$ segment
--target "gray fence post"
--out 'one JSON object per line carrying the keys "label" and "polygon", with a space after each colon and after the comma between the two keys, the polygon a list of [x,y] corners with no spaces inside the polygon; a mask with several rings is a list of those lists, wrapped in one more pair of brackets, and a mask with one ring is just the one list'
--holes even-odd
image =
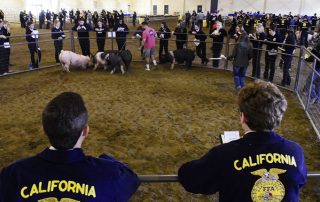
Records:
{"label": "gray fence post", "polygon": [[[38,67],[36,68],[40,69],[41,65],[40,62],[40,58],[39,57],[41,54],[41,50],[38,49],[40,49],[37,37],[35,40],[36,46],[37,60]],[[34,66],[33,69],[35,68]]]}
{"label": "gray fence post", "polygon": [[74,52],[75,52],[75,47],[74,36],[74,32],[72,29],[70,34],[72,35],[70,35],[71,43],[71,51]]}
{"label": "gray fence post", "polygon": [[111,38],[111,47],[113,51],[114,49],[114,37],[116,36],[113,36],[113,32],[112,31]]}
{"label": "gray fence post", "polygon": [[315,59],[314,58],[312,70],[312,74],[310,82],[309,90],[306,104],[305,109],[305,111],[307,111],[309,107],[309,105],[312,89],[313,83],[315,71],[316,64],[317,60]]}
{"label": "gray fence post", "polygon": [[[230,38],[228,34],[227,36],[226,51],[225,56],[228,58],[229,56],[229,52],[230,46],[229,48]],[[228,59],[227,59],[225,63],[225,69],[228,69]]]}
{"label": "gray fence post", "polygon": [[295,94],[296,93],[298,92],[299,82],[301,71],[302,59],[304,51],[304,46],[300,46],[300,51],[298,64],[295,83],[294,90]]}

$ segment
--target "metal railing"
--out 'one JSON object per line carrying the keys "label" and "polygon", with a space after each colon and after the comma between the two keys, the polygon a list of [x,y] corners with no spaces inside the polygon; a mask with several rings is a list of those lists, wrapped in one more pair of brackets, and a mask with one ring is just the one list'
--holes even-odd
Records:
{"label": "metal railing", "polygon": [[[141,183],[167,183],[178,182],[178,175],[139,175],[138,177]],[[319,178],[320,176],[320,171],[310,171],[312,172],[308,172],[307,175],[308,178]]]}

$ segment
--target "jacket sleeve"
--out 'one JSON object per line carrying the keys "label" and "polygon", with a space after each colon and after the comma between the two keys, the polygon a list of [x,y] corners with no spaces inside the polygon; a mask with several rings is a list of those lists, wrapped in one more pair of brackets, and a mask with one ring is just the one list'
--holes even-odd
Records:
{"label": "jacket sleeve", "polygon": [[253,56],[253,49],[251,44],[249,45],[248,56],[248,60],[251,60]]}
{"label": "jacket sleeve", "polygon": [[171,32],[169,28],[168,29],[166,33],[166,37],[164,37],[168,39],[171,38]]}
{"label": "jacket sleeve", "polygon": [[118,200],[116,201],[129,201],[130,197],[135,193],[138,188],[140,184],[138,177],[132,170],[122,163],[111,157],[105,154],[101,154],[99,158],[105,159],[110,161],[116,164],[118,169],[117,174],[118,174],[117,178],[114,182],[114,187],[116,187],[115,191],[117,196],[121,198],[116,199]]}
{"label": "jacket sleeve", "polygon": [[51,38],[53,39],[57,39],[57,33],[56,35],[54,27],[51,31]]}
{"label": "jacket sleeve", "polygon": [[125,32],[127,36],[129,33],[129,29],[127,25],[125,25]]}
{"label": "jacket sleeve", "polygon": [[178,171],[178,179],[181,184],[187,191],[192,193],[209,194],[213,194],[218,191],[220,182],[220,171],[219,173],[221,163],[219,159],[221,155],[217,146],[210,151],[198,160],[194,160],[186,163],[181,166]]}
{"label": "jacket sleeve", "polygon": [[238,44],[236,44],[233,49],[232,53],[228,58],[228,59],[232,59],[236,57],[236,53],[238,48]]}

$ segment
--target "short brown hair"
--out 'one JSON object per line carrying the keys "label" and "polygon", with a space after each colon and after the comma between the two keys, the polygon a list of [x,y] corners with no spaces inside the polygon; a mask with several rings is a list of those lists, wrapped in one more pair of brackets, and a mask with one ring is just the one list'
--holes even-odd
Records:
{"label": "short brown hair", "polygon": [[273,84],[269,82],[265,82],[261,80],[256,80],[255,82],[247,84],[240,92],[239,97],[238,103],[240,112],[243,112],[246,119],[246,123],[249,127],[251,129],[255,131],[265,131],[273,129],[279,125],[287,108],[287,101],[285,97],[277,87]]}

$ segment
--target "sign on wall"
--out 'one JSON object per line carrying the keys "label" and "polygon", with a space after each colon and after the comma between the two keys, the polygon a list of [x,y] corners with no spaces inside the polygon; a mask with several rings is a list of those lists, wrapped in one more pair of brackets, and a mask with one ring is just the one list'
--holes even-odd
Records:
{"label": "sign on wall", "polygon": [[165,16],[167,14],[169,14],[169,5],[164,5],[164,12]]}
{"label": "sign on wall", "polygon": [[197,12],[199,12],[197,13],[202,12],[202,5],[198,5],[197,8]]}

